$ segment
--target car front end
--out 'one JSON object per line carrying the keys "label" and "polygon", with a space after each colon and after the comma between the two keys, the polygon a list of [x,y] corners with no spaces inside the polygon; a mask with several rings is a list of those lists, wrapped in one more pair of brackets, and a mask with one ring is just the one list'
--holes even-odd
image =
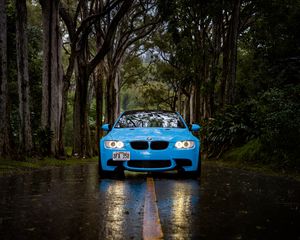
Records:
{"label": "car front end", "polygon": [[[181,123],[178,126],[170,123],[173,119],[169,119],[171,115],[164,116],[165,112],[159,112],[159,119],[163,119],[163,125],[155,123],[154,127],[148,127],[148,120],[141,123],[136,120],[137,118],[131,118],[135,120],[134,125],[125,125],[119,124],[124,114],[119,118],[114,126],[110,129],[106,126],[105,130],[109,131],[107,135],[100,140],[100,156],[99,165],[102,172],[113,172],[119,169],[143,172],[157,172],[173,170],[177,170],[185,172],[197,172],[201,166],[200,155],[200,142],[198,138],[194,136],[179,114],[173,112]],[[151,113],[154,117],[158,115]],[[169,121],[165,125],[164,121]],[[126,111],[125,114],[130,115]],[[130,114],[138,114],[130,112]]]}

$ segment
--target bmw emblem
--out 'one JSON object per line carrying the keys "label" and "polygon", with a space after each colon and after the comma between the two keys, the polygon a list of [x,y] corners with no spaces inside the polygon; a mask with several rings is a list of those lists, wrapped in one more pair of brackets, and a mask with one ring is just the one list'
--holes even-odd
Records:
{"label": "bmw emblem", "polygon": [[147,137],[147,140],[150,141],[153,139],[151,137]]}

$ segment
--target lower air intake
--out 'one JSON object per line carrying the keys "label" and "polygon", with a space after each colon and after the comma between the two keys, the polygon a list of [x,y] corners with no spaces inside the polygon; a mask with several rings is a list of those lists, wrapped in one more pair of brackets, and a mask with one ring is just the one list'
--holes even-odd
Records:
{"label": "lower air intake", "polygon": [[164,168],[172,166],[170,160],[136,160],[132,160],[128,161],[128,167],[141,168]]}

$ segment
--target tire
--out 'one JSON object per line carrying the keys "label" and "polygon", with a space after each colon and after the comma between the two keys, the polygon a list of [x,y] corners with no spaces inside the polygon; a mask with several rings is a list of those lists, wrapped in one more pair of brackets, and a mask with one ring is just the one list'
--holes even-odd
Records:
{"label": "tire", "polygon": [[198,164],[197,169],[194,171],[184,171],[184,169],[179,169],[178,172],[179,177],[185,178],[188,179],[196,179],[201,178],[201,157],[199,152]]}
{"label": "tire", "polygon": [[190,174],[191,178],[195,179],[199,178],[200,180],[201,176],[201,169],[202,171],[201,164],[202,166],[201,161],[201,153],[199,149],[198,164],[196,171],[194,171],[190,172],[191,176]]}
{"label": "tire", "polygon": [[125,177],[124,172],[124,170],[122,168],[118,167],[113,171],[107,171],[103,170],[101,163],[101,155],[99,152],[99,159],[98,170],[99,178],[102,179],[123,179]]}
{"label": "tire", "polygon": [[99,154],[98,169],[98,174],[100,179],[102,179],[109,178],[110,176],[110,172],[108,171],[103,170],[101,162],[101,153],[99,150]]}
{"label": "tire", "polygon": [[187,172],[187,174],[190,176],[188,177],[194,179],[201,178],[201,163],[199,160],[198,166],[196,171]]}

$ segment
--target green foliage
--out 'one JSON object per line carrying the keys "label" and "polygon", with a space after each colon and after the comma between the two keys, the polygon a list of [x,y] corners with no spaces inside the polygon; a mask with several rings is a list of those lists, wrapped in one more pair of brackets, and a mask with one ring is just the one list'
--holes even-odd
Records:
{"label": "green foliage", "polygon": [[157,59],[151,58],[151,60],[147,59],[143,59],[136,57],[131,57],[125,64],[123,70],[124,85],[121,94],[121,110],[136,109],[171,109],[171,106],[174,99],[174,84],[176,85],[177,80],[173,72],[173,68]]}
{"label": "green foliage", "polygon": [[237,86],[238,100],[248,98],[254,96],[259,92],[261,93],[268,90],[273,87],[281,88],[288,84],[296,84],[300,82],[300,70],[299,66],[300,62],[300,24],[299,20],[300,16],[300,0],[282,1],[267,0],[265,1],[254,1],[256,14],[253,17],[255,20],[244,33],[240,36],[239,46]]}
{"label": "green foliage", "polygon": [[240,147],[232,148],[234,149],[230,150],[224,154],[224,159],[227,160],[252,163],[260,162],[263,156],[261,155],[262,151],[262,144],[260,140],[258,139],[253,139],[248,142],[244,145]]}
{"label": "green foliage", "polygon": [[122,92],[122,110],[137,109],[170,109],[170,100],[172,97],[168,95],[168,89],[165,84],[158,81],[152,81],[146,84],[140,83],[128,88]]}
{"label": "green foliage", "polygon": [[229,152],[228,158],[235,158],[242,161],[258,161],[266,164],[270,164],[282,168],[295,168],[300,169],[300,85],[290,85],[281,89],[277,88],[273,88],[260,95],[257,99],[249,101],[227,109],[224,114],[218,116],[205,127],[206,134],[205,143],[210,156],[220,156],[226,149],[235,148],[234,152]]}
{"label": "green foliage", "polygon": [[274,88],[263,94],[259,100],[256,116],[257,121],[261,129],[261,139],[263,147],[268,156],[262,160],[268,163],[276,162],[279,167],[296,167],[300,168],[300,100],[300,85],[296,86],[288,86],[282,89]]}
{"label": "green foliage", "polygon": [[228,150],[232,146],[239,146],[254,138],[258,135],[258,129],[255,125],[255,121],[253,121],[251,113],[251,108],[253,108],[253,103],[246,103],[235,106],[229,106],[225,109],[224,113],[217,115],[215,119],[210,120],[209,122],[205,124],[205,140],[204,144],[207,148],[207,150],[211,156],[217,156],[221,155],[224,151]]}

